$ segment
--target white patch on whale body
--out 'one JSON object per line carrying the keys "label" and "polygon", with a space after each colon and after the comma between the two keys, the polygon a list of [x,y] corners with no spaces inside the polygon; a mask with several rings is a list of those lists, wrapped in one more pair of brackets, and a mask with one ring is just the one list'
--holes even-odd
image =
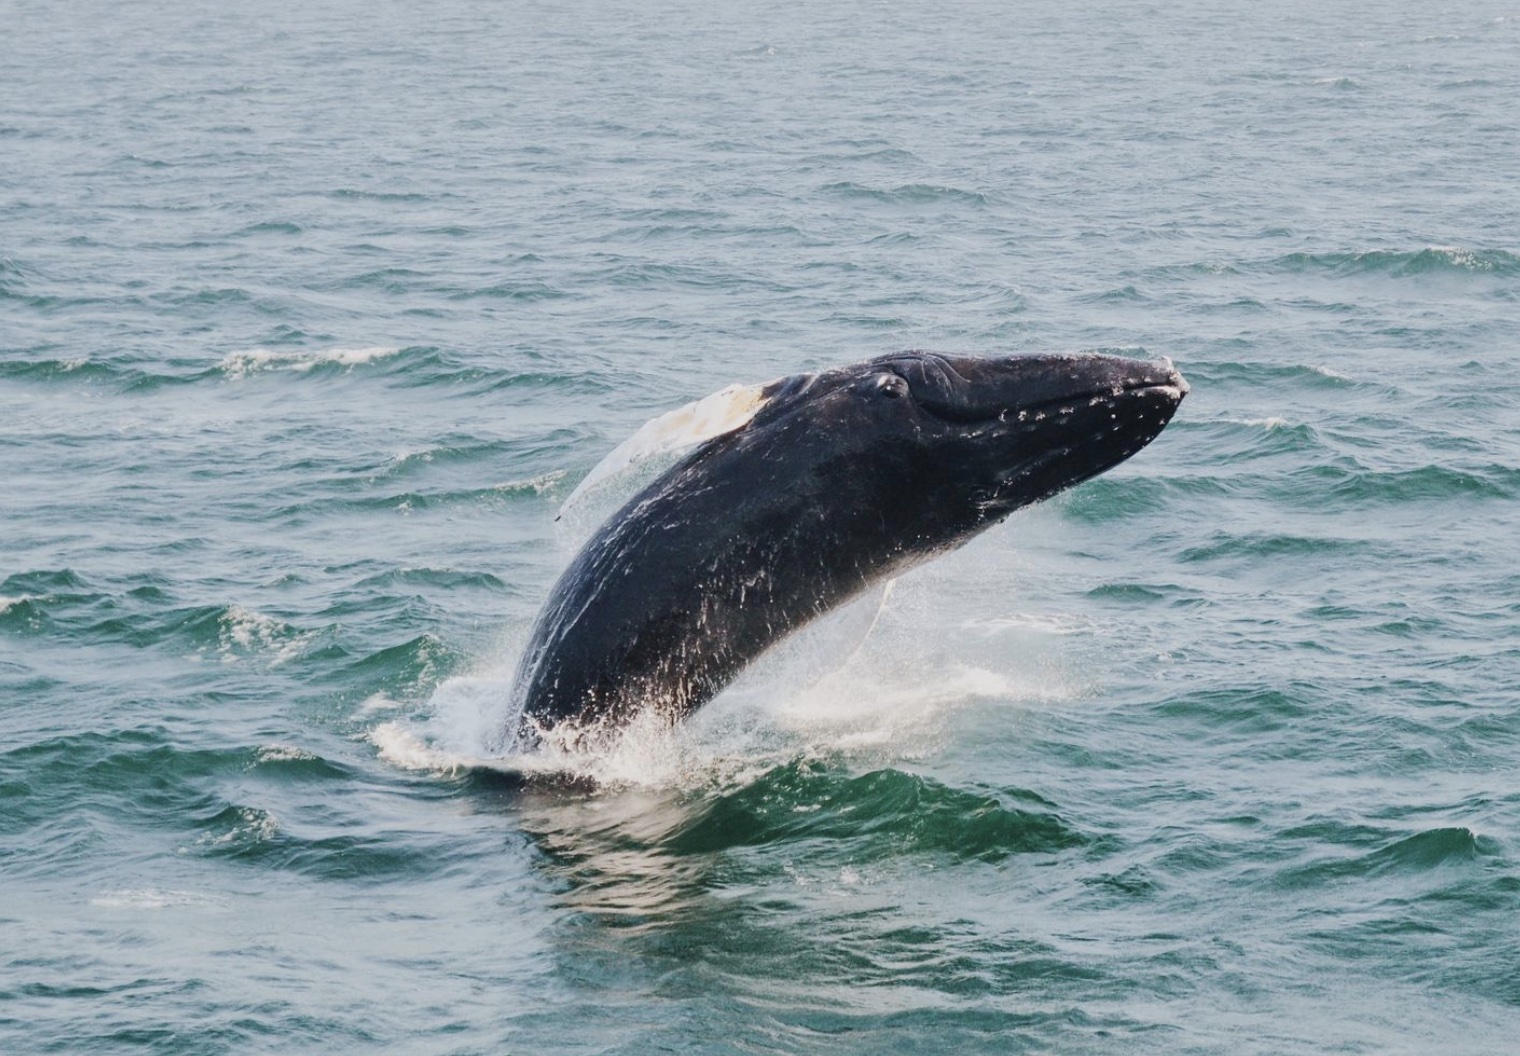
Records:
{"label": "white patch on whale body", "polygon": [[559,510],[561,517],[582,499],[638,464],[653,460],[670,461],[703,442],[738,429],[747,424],[769,402],[764,392],[770,383],[758,385],[731,385],[715,393],[652,419],[601,460],[574,489]]}

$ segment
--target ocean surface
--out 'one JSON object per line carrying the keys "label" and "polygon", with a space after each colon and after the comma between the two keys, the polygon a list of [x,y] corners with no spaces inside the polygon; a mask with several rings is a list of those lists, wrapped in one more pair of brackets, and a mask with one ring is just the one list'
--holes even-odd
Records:
{"label": "ocean surface", "polygon": [[[1494,2],[867,3],[182,2],[0,3],[0,1052],[39,1053],[1507,1053],[1520,1030],[1520,6]],[[719,389],[910,348],[993,353],[1099,350],[1173,358],[1194,388],[1169,430],[1130,463],[1006,524],[784,647],[681,728],[635,727],[621,744],[564,761],[574,785],[517,790],[490,769],[516,653],[547,590],[595,519],[554,516],[601,456],[653,416]]]}

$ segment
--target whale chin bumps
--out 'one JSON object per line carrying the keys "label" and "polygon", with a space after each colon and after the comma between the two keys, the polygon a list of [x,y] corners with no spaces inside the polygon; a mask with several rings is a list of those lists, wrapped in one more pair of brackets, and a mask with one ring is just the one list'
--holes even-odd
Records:
{"label": "whale chin bumps", "polygon": [[734,386],[651,421],[583,480],[573,497],[638,460],[682,451],[681,457],[602,523],[552,588],[520,662],[513,691],[520,725],[503,736],[526,748],[542,731],[564,724],[614,726],[651,707],[675,721],[705,703],[769,646],[880,581],[961,544],[1018,509],[1103,472],[1139,451],[1166,427],[1189,388],[1169,360],[1146,361],[1103,355],[977,357],[907,351],[815,374],[794,375],[756,386]]}

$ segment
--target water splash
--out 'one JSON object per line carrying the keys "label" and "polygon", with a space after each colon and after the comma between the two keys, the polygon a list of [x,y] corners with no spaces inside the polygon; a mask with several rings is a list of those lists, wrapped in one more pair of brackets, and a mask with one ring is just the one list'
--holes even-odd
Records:
{"label": "water splash", "polygon": [[502,730],[515,728],[520,718],[511,711],[512,666],[504,663],[439,684],[420,719],[390,719],[368,734],[384,760],[402,768],[454,775],[474,770],[571,781],[600,787],[687,790],[744,784],[800,758],[848,760],[851,766],[882,766],[929,757],[941,748],[947,716],[964,708],[1024,706],[1075,692],[1058,676],[1030,674],[1028,653],[1014,655],[1010,665],[988,664],[986,639],[1017,631],[1021,643],[1054,641],[1070,632],[1059,622],[1012,618],[1005,624],[950,616],[956,597],[933,580],[871,594],[816,622],[770,651],[715,700],[681,722],[670,722],[654,707],[623,724],[565,722],[542,732],[532,752],[499,749]]}

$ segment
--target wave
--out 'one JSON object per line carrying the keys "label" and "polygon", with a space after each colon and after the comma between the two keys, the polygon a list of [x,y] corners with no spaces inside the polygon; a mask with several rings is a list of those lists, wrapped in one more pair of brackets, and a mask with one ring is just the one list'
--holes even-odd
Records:
{"label": "wave", "polygon": [[1291,474],[1283,481],[1286,486],[1303,495],[1333,496],[1341,508],[1463,499],[1484,500],[1512,500],[1520,496],[1520,467],[1491,464],[1482,466],[1462,467],[1430,465],[1404,470],[1373,470],[1335,465],[1314,466]]}
{"label": "wave", "polygon": [[349,188],[341,188],[327,193],[327,197],[340,200],[354,200],[371,201],[390,204],[417,204],[450,199],[455,196],[446,194],[427,194],[411,192],[383,192]]}
{"label": "wave", "polygon": [[1379,250],[1359,252],[1295,253],[1276,258],[1267,265],[1270,270],[1294,274],[1330,273],[1341,276],[1378,275],[1401,278],[1442,274],[1460,276],[1483,274],[1507,277],[1520,276],[1520,255],[1502,250],[1475,250],[1459,247],[1433,246],[1411,251]]}
{"label": "wave", "polygon": [[22,292],[26,287],[30,269],[20,262],[10,257],[0,256],[0,298],[22,298]]}
{"label": "wave", "polygon": [[118,643],[141,649],[169,646],[189,654],[211,655],[226,664],[253,661],[269,667],[279,667],[305,655],[329,635],[329,629],[304,629],[251,609],[236,604],[187,607],[117,615],[95,622],[70,626],[70,633],[76,640]]}
{"label": "wave", "polygon": [[293,221],[264,221],[250,224],[232,233],[230,237],[237,238],[271,234],[282,235],[302,235],[306,230],[299,224]]}
{"label": "wave", "polygon": [[1237,489],[1237,482],[1233,479],[1200,474],[1143,477],[1126,475],[1098,477],[1063,495],[1048,501],[1066,517],[1079,522],[1101,524],[1144,515],[1165,515],[1179,507],[1186,508],[1200,500],[1230,497]]}
{"label": "wave", "polygon": [[124,392],[141,393],[165,387],[211,382],[240,381],[255,375],[282,372],[328,376],[382,363],[407,351],[393,346],[338,347],[322,349],[280,349],[255,348],[226,353],[214,366],[207,368],[202,360],[151,360],[133,356],[101,357],[82,356],[68,357],[16,358],[0,362],[0,379],[46,384],[98,385]]}
{"label": "wave", "polygon": [[867,859],[921,853],[961,860],[999,861],[1016,853],[1052,852],[1084,844],[1085,839],[1061,820],[1048,802],[1025,790],[958,789],[926,777],[890,768],[858,775],[815,761],[798,761],[771,769],[758,779],[709,800],[699,812],[670,831],[660,843],[677,854],[708,853],[744,846],[836,839],[853,841],[852,855]]}
{"label": "wave", "polygon": [[[404,491],[369,495],[309,498],[272,509],[268,515],[276,521],[305,522],[314,517],[344,512],[361,512],[392,511],[406,513],[425,510],[464,507],[497,508],[525,501],[537,501],[558,491],[566,475],[560,470],[475,488],[446,489],[435,491]],[[556,449],[566,446],[566,437],[558,437],[553,445]]]}
{"label": "wave", "polygon": [[1252,532],[1218,537],[1202,545],[1193,546],[1183,550],[1176,557],[1183,564],[1205,563],[1226,560],[1257,562],[1286,558],[1304,558],[1333,554],[1344,558],[1362,561],[1367,560],[1380,551],[1378,545],[1368,540],[1329,537],[1324,535],[1308,536],[1277,532]]}
{"label": "wave", "polygon": [[844,163],[869,163],[891,168],[923,164],[922,159],[906,149],[875,144],[843,144],[837,149],[805,155],[797,160],[799,165],[835,168]]}
{"label": "wave", "polygon": [[542,282],[526,282],[522,283],[497,283],[487,286],[450,292],[446,298],[451,301],[466,301],[485,298],[524,303],[571,298],[575,295]]}
{"label": "wave", "polygon": [[[354,774],[348,767],[288,744],[273,744],[186,748],[170,730],[151,724],[130,729],[90,731],[52,736],[4,748],[0,758],[28,774],[28,781],[41,788],[70,789],[87,801],[96,795],[112,800],[145,783],[155,787],[159,806],[174,800],[182,809],[214,813],[226,808],[206,787],[212,780],[256,774],[288,781],[296,777],[352,781]],[[157,814],[155,803],[128,796],[127,800],[147,815],[167,824],[178,824],[174,816]],[[15,805],[36,814],[32,821],[42,820],[57,807],[46,802]]]}
{"label": "wave", "polygon": [[741,877],[770,877],[794,891],[844,889],[870,884],[878,868],[933,868],[969,862],[996,864],[1018,855],[1056,856],[1090,846],[1091,839],[1062,817],[1056,805],[1022,788],[975,785],[961,787],[893,766],[860,772],[842,761],[798,758],[760,768],[741,780],[690,790],[621,790],[614,796],[519,791],[508,808],[542,853],[546,870],[559,877],[564,902],[617,927],[657,930],[678,926],[685,915],[711,907],[714,871],[742,884]]}
{"label": "wave", "polygon": [[420,875],[435,863],[426,840],[397,841],[385,832],[361,831],[336,835],[312,836],[288,824],[274,811],[258,806],[226,804],[196,820],[199,833],[185,848],[185,852],[203,857],[237,859],[266,868],[288,871],[328,880],[380,880],[399,875]]}
{"label": "wave", "polygon": [[368,591],[399,586],[421,586],[452,590],[465,589],[482,589],[495,593],[508,591],[506,583],[497,576],[487,572],[425,567],[404,567],[393,569],[365,578],[357,583],[355,587]]}
{"label": "wave", "polygon": [[0,585],[0,631],[28,637],[52,633],[68,620],[68,616],[81,611],[92,612],[109,600],[106,594],[90,585],[83,577],[70,569],[18,573],[8,576]]}
{"label": "wave", "polygon": [[141,369],[121,363],[111,363],[83,356],[66,358],[14,359],[0,361],[0,379],[44,384],[61,382],[90,385],[104,384],[123,389],[140,384],[150,376]]}
{"label": "wave", "polygon": [[1227,738],[1258,737],[1274,732],[1299,726],[1317,710],[1302,687],[1273,688],[1243,687],[1236,689],[1222,690],[1216,689],[1178,695],[1155,706],[1156,713],[1165,720],[1189,722],[1195,731],[1212,730]]}
{"label": "wave", "polygon": [[60,634],[77,646],[92,644],[124,645],[134,649],[170,648],[183,654],[213,656],[225,664],[253,662],[272,669],[332,646],[333,627],[304,628],[239,604],[172,606],[172,596],[150,583],[122,590],[120,585],[96,586],[70,570],[13,574],[0,585],[0,632],[26,637]]}
{"label": "wave", "polygon": [[1388,833],[1366,827],[1350,832],[1321,833],[1322,826],[1311,826],[1281,834],[1294,837],[1317,836],[1320,843],[1330,836],[1333,842],[1349,842],[1354,846],[1374,842],[1382,845],[1362,854],[1325,857],[1286,868],[1274,879],[1278,886],[1294,889],[1382,876],[1410,876],[1444,868],[1462,868],[1482,858],[1498,856],[1500,848],[1497,842],[1464,826],[1445,826],[1420,831],[1388,841]]}
{"label": "wave", "polygon": [[410,699],[424,695],[464,665],[466,658],[434,634],[424,633],[397,644],[385,647],[344,663],[337,656],[324,657],[322,669],[312,676],[317,683],[341,687],[344,700],[373,700],[378,694],[390,698]]}
{"label": "wave", "polygon": [[914,183],[888,188],[871,187],[851,181],[840,181],[827,184],[820,188],[822,193],[849,199],[896,205],[916,206],[940,204],[967,205],[984,208],[992,203],[988,194],[944,185]]}
{"label": "wave", "polygon": [[354,378],[383,380],[387,385],[402,387],[458,386],[469,395],[526,389],[597,395],[610,390],[616,381],[603,372],[587,370],[558,371],[529,366],[522,368],[477,365],[433,346],[340,345],[320,348],[298,347],[285,348],[255,347],[227,352],[209,366],[204,358],[160,358],[134,354],[58,356],[45,346],[0,362],[0,381],[103,389],[140,395],[167,388],[274,380]]}
{"label": "wave", "polygon": [[383,346],[369,346],[354,348],[335,348],[315,350],[274,350],[259,348],[230,353],[222,358],[216,369],[229,378],[240,379],[256,373],[268,371],[288,370],[299,373],[310,372],[319,368],[351,368],[395,356],[402,351],[399,347]]}
{"label": "wave", "polygon": [[[15,796],[23,787],[14,782],[3,828],[16,847],[27,847],[26,868],[55,875],[97,855],[99,841],[120,838],[115,827],[129,825],[135,839],[167,841],[186,857],[251,859],[265,866],[325,877],[367,877],[426,867],[426,841],[410,840],[404,845],[372,829],[368,819],[319,808],[320,823],[312,825],[313,803],[326,801],[326,789],[352,789],[358,774],[349,766],[306,747],[277,742],[191,748],[183,743],[184,731],[150,726],[57,735],[0,750],[0,771],[25,775],[25,788],[47,793]],[[150,909],[202,903],[207,895],[127,886],[101,892],[94,901],[103,907]]]}
{"label": "wave", "polygon": [[1210,363],[1202,362],[1187,366],[1188,378],[1199,385],[1208,386],[1232,384],[1250,388],[1279,389],[1285,385],[1293,385],[1321,391],[1335,391],[1368,384],[1328,365],[1308,363],[1286,364],[1259,362],[1225,361]]}
{"label": "wave", "polygon": [[1123,287],[1080,295],[1076,299],[1077,303],[1092,304],[1138,305],[1151,302],[1152,298],[1132,285],[1127,285]]}
{"label": "wave", "polygon": [[42,570],[10,574],[0,585],[0,592],[9,593],[13,591],[38,593],[75,592],[88,589],[88,582],[71,568],[51,570]]}

